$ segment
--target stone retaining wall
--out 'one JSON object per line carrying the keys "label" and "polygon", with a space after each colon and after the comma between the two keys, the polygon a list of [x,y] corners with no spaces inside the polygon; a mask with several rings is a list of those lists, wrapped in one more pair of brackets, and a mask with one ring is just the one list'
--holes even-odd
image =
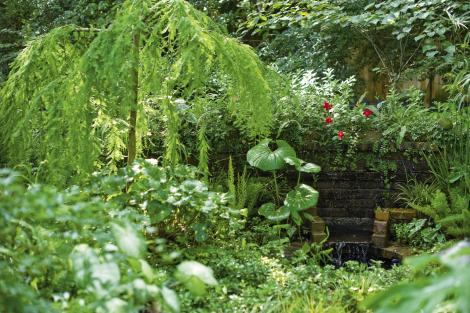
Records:
{"label": "stone retaining wall", "polygon": [[400,156],[396,157],[397,165],[397,171],[393,173],[389,173],[387,180],[383,173],[369,171],[365,170],[349,171],[332,171],[324,170],[319,174],[318,179],[313,184],[320,193],[320,197],[316,213],[323,218],[329,228],[331,237],[339,236],[343,237],[349,233],[359,234],[362,233],[366,236],[370,236],[373,228],[374,210],[377,206],[385,208],[399,206],[400,204],[396,202],[396,196],[398,192],[398,184],[406,182],[408,178],[415,177],[419,180],[430,176],[424,161],[414,163]]}

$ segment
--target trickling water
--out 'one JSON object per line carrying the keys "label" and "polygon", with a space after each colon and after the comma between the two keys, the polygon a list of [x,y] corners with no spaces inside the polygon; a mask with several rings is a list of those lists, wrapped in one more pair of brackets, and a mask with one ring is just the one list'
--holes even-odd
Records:
{"label": "trickling water", "polygon": [[367,242],[360,243],[356,242],[352,243],[353,242],[336,242],[332,243],[333,247],[332,258],[333,256],[333,264],[337,267],[341,267],[345,262],[353,260],[358,261],[362,263],[368,263],[369,259],[368,258],[369,243]]}

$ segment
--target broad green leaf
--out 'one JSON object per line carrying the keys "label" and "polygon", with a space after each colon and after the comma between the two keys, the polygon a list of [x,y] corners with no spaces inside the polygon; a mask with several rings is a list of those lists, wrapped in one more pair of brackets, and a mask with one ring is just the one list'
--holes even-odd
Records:
{"label": "broad green leaf", "polygon": [[321,167],[320,166],[313,163],[306,163],[300,167],[300,171],[302,172],[311,173],[318,173],[321,171]]}
{"label": "broad green leaf", "polygon": [[117,244],[121,251],[125,254],[131,257],[138,258],[143,258],[146,250],[146,245],[144,240],[141,235],[137,232],[131,224],[127,223],[122,226],[113,222],[112,227],[112,231]]}
{"label": "broad green leaf", "polygon": [[282,206],[282,207],[276,210],[276,205],[273,203],[265,203],[259,208],[258,213],[263,216],[272,221],[281,221],[289,217],[290,213],[288,208],[286,206]]}
{"label": "broad green leaf", "polygon": [[304,243],[304,244],[301,249],[302,249],[303,252],[306,253],[310,252],[311,248],[309,244],[308,243]]}
{"label": "broad green leaf", "polygon": [[139,260],[142,273],[147,281],[147,282],[151,282],[154,280],[155,276],[155,275],[152,268],[151,267],[145,260],[141,259]]}
{"label": "broad green leaf", "polygon": [[283,229],[287,230],[291,228],[293,226],[290,224],[277,224],[279,225],[274,225],[271,227],[275,230],[279,230]]}
{"label": "broad green leaf", "polygon": [[180,275],[180,278],[188,278],[195,277],[199,279],[206,284],[212,286],[217,285],[217,280],[214,278],[212,269],[198,262],[194,261],[185,261],[178,265],[177,270]]}
{"label": "broad green leaf", "polygon": [[180,304],[177,295],[173,290],[166,287],[163,287],[161,291],[161,293],[166,304],[175,312],[179,312],[180,310]]}
{"label": "broad green leaf", "polygon": [[449,45],[449,46],[445,48],[445,50],[448,54],[452,56],[452,54],[453,56],[456,50],[456,47],[453,45]]}
{"label": "broad green leaf", "polygon": [[424,34],[422,34],[417,36],[413,39],[416,41],[418,41],[426,37],[426,35]]}
{"label": "broad green leaf", "polygon": [[291,217],[293,222],[298,226],[302,223],[302,221],[301,217],[298,212],[297,212],[295,208],[291,208],[290,211],[290,217]]}
{"label": "broad green leaf", "polygon": [[311,222],[315,221],[315,217],[311,214],[307,212],[303,212],[302,214],[306,220],[310,221]]}
{"label": "broad green leaf", "polygon": [[300,170],[301,167],[303,163],[305,163],[304,161],[296,157],[295,157],[287,156],[289,157],[285,157],[284,160],[287,164],[294,166],[297,169],[295,170]]}
{"label": "broad green leaf", "polygon": [[205,295],[207,290],[206,289],[206,284],[200,279],[196,277],[192,276],[185,280],[184,279],[184,284],[187,289],[195,296],[199,297]]}
{"label": "broad green leaf", "polygon": [[301,184],[296,188],[288,193],[284,202],[285,206],[292,210],[293,209],[297,211],[302,211],[313,207],[317,205],[319,195],[318,191],[311,187],[305,184]]}
{"label": "broad green leaf", "polygon": [[296,227],[293,226],[291,227],[287,230],[287,235],[288,233],[289,238],[292,237],[297,230]]}
{"label": "broad green leaf", "polygon": [[407,131],[407,127],[406,126],[402,126],[400,130],[400,132],[397,138],[397,145],[400,146],[401,146],[402,143],[404,138]]}
{"label": "broad green leaf", "polygon": [[113,262],[104,263],[94,264],[91,268],[91,274],[93,279],[98,280],[103,284],[107,284],[115,286],[119,285],[120,279],[120,272],[119,268],[117,264]]}
{"label": "broad green leaf", "polygon": [[105,303],[105,312],[121,313],[125,313],[128,312],[127,303],[127,302],[119,298],[112,298]]}
{"label": "broad green leaf", "polygon": [[90,270],[91,264],[98,263],[98,258],[92,249],[88,245],[84,244],[76,245],[70,255],[70,260],[75,274],[75,278],[79,284],[84,284],[88,283],[88,279],[90,276]]}
{"label": "broad green leaf", "polygon": [[321,171],[321,167],[313,163],[307,163],[304,161],[296,157],[289,156],[284,158],[284,161],[288,164],[294,166],[297,170],[301,172],[312,173],[318,173]]}
{"label": "broad green leaf", "polygon": [[203,223],[197,223],[192,226],[195,232],[195,237],[196,241],[200,241],[199,242],[207,240],[208,236],[207,235],[206,228],[207,230],[207,224]]}
{"label": "broad green leaf", "polygon": [[272,141],[269,139],[265,139],[259,144],[249,150],[247,154],[247,160],[250,165],[258,168],[264,171],[271,171],[280,169],[284,167],[286,163],[284,159],[287,157],[296,157],[296,154],[293,148],[286,142],[282,140],[276,140],[277,148],[273,151],[270,149],[269,144]]}
{"label": "broad green leaf", "polygon": [[151,220],[154,222],[158,223],[163,221],[170,216],[173,210],[171,206],[167,204],[163,204],[163,203],[157,200],[153,200],[148,204],[147,209],[150,215]]}

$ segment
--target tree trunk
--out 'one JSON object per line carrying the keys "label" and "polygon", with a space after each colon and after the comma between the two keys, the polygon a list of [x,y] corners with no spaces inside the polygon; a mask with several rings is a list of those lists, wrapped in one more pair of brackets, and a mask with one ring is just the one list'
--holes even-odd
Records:
{"label": "tree trunk", "polygon": [[132,76],[132,87],[131,91],[133,94],[130,113],[129,120],[128,145],[128,151],[127,164],[130,165],[134,162],[136,155],[136,129],[137,119],[138,97],[139,75],[139,48],[140,38],[139,33],[135,33],[133,37],[133,41],[134,49],[133,54],[134,58],[134,66]]}

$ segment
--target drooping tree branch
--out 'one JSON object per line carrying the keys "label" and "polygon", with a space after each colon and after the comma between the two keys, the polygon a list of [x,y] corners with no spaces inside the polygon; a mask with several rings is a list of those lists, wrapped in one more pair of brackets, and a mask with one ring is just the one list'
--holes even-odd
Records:
{"label": "drooping tree branch", "polygon": [[133,48],[134,66],[131,70],[132,72],[131,76],[132,82],[131,91],[133,94],[130,113],[129,118],[129,125],[128,142],[127,149],[128,151],[127,164],[130,165],[134,162],[136,155],[136,143],[137,137],[136,133],[137,123],[137,114],[139,103],[139,65],[140,43],[140,33],[135,33],[133,37]]}
{"label": "drooping tree branch", "polygon": [[[9,77],[0,93],[0,117],[3,123],[0,127],[2,149],[11,164],[32,162],[33,166],[41,165],[44,176],[61,184],[69,178],[87,174],[106,163],[113,169],[126,158],[130,164],[141,151],[149,120],[147,99],[165,99],[155,103],[164,115],[166,143],[166,150],[162,155],[171,163],[180,162],[179,154],[182,148],[177,136],[181,125],[178,101],[183,100],[190,105],[203,95],[204,86],[215,77],[223,82],[220,97],[224,100],[236,126],[252,138],[269,135],[273,113],[270,82],[267,77],[272,74],[259,60],[252,48],[226,35],[217,24],[183,0],[129,0],[124,2],[111,25],[101,30],[78,28],[74,25],[56,29],[32,42],[19,56]],[[208,151],[208,147],[198,145]]]}

